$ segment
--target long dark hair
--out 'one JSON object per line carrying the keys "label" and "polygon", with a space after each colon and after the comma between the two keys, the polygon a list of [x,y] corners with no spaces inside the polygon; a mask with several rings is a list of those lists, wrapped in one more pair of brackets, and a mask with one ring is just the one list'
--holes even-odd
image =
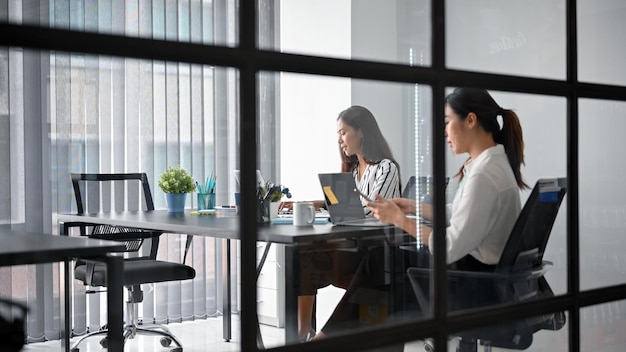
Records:
{"label": "long dark hair", "polygon": [[[471,88],[456,88],[453,92],[446,97],[446,102],[451,109],[458,114],[461,119],[465,119],[471,111],[474,113],[483,129],[487,132],[491,133],[495,142],[503,145],[508,159],[519,187],[522,188],[529,188],[522,178],[520,168],[524,161],[524,146],[522,129],[517,115],[513,110],[501,108],[485,89]],[[503,125],[500,129],[497,119],[498,115],[502,116]],[[457,175],[463,178],[462,167]]]}
{"label": "long dark hair", "polygon": [[[337,121],[341,121],[345,124],[351,127],[356,131],[361,131],[363,137],[361,143],[361,150],[364,158],[368,164],[376,164],[385,159],[391,160],[396,166],[399,174],[399,165],[393,157],[391,150],[378,125],[376,120],[371,112],[363,106],[352,106],[338,114]],[[357,155],[346,156],[339,145],[339,151],[342,161],[341,172],[352,172],[358,163]]]}

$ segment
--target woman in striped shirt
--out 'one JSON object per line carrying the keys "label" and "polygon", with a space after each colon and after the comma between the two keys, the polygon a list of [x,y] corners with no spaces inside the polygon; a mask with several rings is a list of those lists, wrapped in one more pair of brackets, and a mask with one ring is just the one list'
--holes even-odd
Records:
{"label": "woman in striped shirt", "polygon": [[[394,159],[388,144],[383,135],[372,113],[367,109],[361,106],[353,106],[340,113],[337,119],[337,129],[339,149],[342,161],[341,172],[352,172],[358,188],[372,200],[378,195],[387,199],[400,197],[401,193],[400,172],[398,164]],[[318,289],[332,284],[338,287],[346,288],[355,272],[367,254],[367,250],[359,249],[358,251],[350,250],[345,251],[341,250],[314,251],[310,252],[300,251],[301,273],[300,295],[298,301],[298,323],[300,339],[304,341],[311,339],[315,334],[311,322],[315,295]],[[368,216],[371,212],[367,206],[363,205],[364,213]]]}

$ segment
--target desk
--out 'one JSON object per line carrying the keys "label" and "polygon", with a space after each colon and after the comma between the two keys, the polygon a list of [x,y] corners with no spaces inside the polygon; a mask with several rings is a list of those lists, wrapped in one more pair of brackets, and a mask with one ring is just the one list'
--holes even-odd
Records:
{"label": "desk", "polygon": [[110,276],[108,291],[108,313],[109,329],[108,338],[110,351],[123,351],[122,327],[123,321],[123,289],[121,280],[122,272],[122,258],[108,254],[124,249],[122,244],[115,242],[75,237],[71,238],[41,233],[32,233],[8,229],[0,228],[0,266],[8,266],[60,262],[64,262],[64,289],[61,293],[64,297],[61,317],[62,336],[61,344],[64,351],[69,351],[70,325],[70,302],[69,261],[77,257],[105,262],[110,273],[117,273]]}
{"label": "desk", "polygon": [[[174,233],[204,236],[225,239],[228,252],[230,254],[230,241],[240,239],[239,218],[236,214],[208,215],[190,215],[189,210],[182,214],[167,213],[164,209],[155,211],[140,211],[113,213],[83,214],[59,214],[58,219],[62,222],[71,222],[72,226],[109,225],[130,227]],[[349,244],[346,238],[363,238],[387,236],[404,236],[401,230],[391,227],[364,227],[350,226],[316,225],[308,227],[299,227],[287,225],[280,225],[260,224],[258,231],[258,240],[272,243],[285,244],[285,282],[293,282],[298,274],[293,265],[295,254],[299,245],[315,243],[336,243]],[[297,341],[297,294],[293,285],[286,285],[285,296],[285,339],[287,343]],[[230,259],[227,255],[225,266],[226,273],[225,277],[223,330],[224,340],[229,341],[231,337],[230,300]]]}

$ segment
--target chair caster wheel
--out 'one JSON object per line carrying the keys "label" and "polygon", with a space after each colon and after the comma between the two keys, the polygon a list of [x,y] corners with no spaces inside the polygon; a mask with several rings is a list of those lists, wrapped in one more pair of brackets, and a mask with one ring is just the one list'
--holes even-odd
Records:
{"label": "chair caster wheel", "polygon": [[73,348],[69,351],[72,352],[79,352],[79,348]]}
{"label": "chair caster wheel", "polygon": [[427,352],[435,352],[435,347],[434,349],[433,341],[429,339],[425,339],[427,340],[424,340],[424,350]]}
{"label": "chair caster wheel", "polygon": [[108,342],[107,338],[104,338],[99,341],[99,342],[102,348],[108,348]]}
{"label": "chair caster wheel", "polygon": [[170,352],[183,352],[183,351],[182,347],[175,347],[177,348],[173,348]]}
{"label": "chair caster wheel", "polygon": [[171,345],[172,341],[173,340],[168,337],[163,337],[160,339],[160,343],[162,347],[167,347]]}

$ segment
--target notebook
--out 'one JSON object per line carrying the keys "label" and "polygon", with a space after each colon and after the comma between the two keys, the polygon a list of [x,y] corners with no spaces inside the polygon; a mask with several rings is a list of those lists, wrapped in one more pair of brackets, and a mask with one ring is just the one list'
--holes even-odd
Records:
{"label": "notebook", "polygon": [[373,217],[366,217],[364,213],[360,197],[354,190],[357,187],[352,173],[347,172],[343,173],[319,173],[319,178],[325,198],[325,202],[331,221],[334,225],[359,226],[392,226],[381,222]]}

